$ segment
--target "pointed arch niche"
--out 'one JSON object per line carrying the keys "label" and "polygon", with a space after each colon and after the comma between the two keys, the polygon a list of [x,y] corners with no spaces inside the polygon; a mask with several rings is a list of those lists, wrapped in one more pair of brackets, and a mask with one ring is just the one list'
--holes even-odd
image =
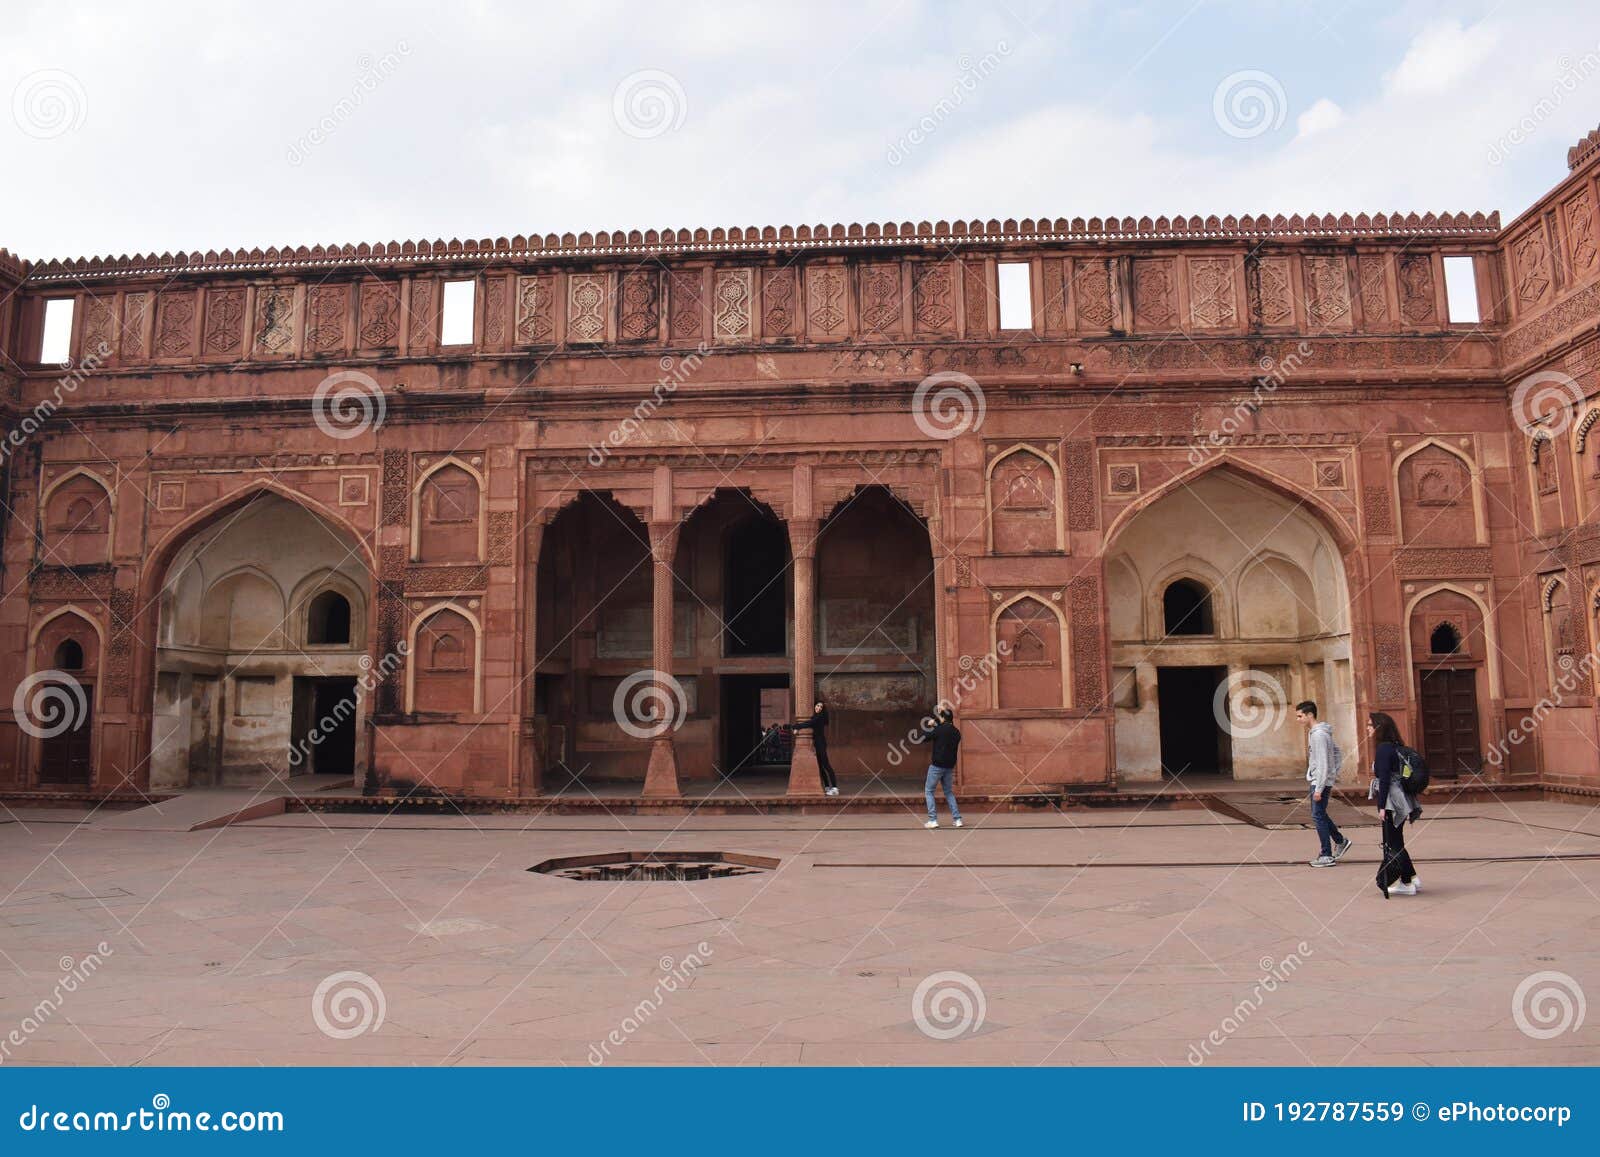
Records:
{"label": "pointed arch niche", "polygon": [[988,513],[988,553],[1003,555],[1059,552],[1065,550],[1064,499],[1060,466],[1045,449],[1028,443],[1017,443],[1000,451],[990,460],[986,472],[986,501]]}

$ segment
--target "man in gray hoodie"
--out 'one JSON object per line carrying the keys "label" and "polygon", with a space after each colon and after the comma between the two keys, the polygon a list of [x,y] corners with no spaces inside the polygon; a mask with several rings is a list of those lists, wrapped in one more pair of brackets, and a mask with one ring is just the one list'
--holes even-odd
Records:
{"label": "man in gray hoodie", "polygon": [[1319,836],[1320,854],[1309,863],[1314,867],[1332,866],[1350,849],[1351,841],[1342,834],[1329,816],[1327,810],[1331,788],[1338,778],[1342,755],[1333,737],[1331,724],[1319,721],[1316,702],[1307,700],[1296,705],[1296,720],[1307,730],[1308,762],[1306,776],[1309,786],[1311,812]]}

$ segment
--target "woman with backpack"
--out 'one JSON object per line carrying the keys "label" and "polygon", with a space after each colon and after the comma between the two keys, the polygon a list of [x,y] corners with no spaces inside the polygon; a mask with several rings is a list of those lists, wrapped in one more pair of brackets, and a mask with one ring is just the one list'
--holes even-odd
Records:
{"label": "woman with backpack", "polygon": [[1421,812],[1415,801],[1407,792],[1404,785],[1410,774],[1407,757],[1415,757],[1415,753],[1405,747],[1394,720],[1385,713],[1374,712],[1369,715],[1367,734],[1375,745],[1374,780],[1369,793],[1379,810],[1382,822],[1382,858],[1375,882],[1386,899],[1392,894],[1415,895],[1420,891],[1420,883],[1404,842],[1403,825]]}

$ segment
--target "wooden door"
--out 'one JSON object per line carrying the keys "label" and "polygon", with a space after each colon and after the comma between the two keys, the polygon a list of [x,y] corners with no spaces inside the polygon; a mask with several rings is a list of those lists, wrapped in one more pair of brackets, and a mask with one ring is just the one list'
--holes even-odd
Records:
{"label": "wooden door", "polygon": [[1479,726],[1476,696],[1476,672],[1471,669],[1441,669],[1421,673],[1422,753],[1432,772],[1446,777],[1477,772],[1482,761],[1479,745]]}
{"label": "wooden door", "polygon": [[74,725],[56,735],[41,739],[40,783],[89,787],[92,781],[92,763],[91,740],[93,729],[93,684],[82,683],[83,707],[80,718],[74,718]]}

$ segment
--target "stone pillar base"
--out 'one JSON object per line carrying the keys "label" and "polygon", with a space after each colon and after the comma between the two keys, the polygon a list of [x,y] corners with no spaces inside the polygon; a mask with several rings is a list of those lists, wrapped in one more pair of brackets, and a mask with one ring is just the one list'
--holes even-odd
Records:
{"label": "stone pillar base", "polygon": [[822,790],[819,765],[815,753],[812,736],[809,731],[797,731],[794,736],[789,781],[786,794],[791,797],[821,794]]}
{"label": "stone pillar base", "polygon": [[673,740],[669,737],[659,737],[652,740],[651,752],[642,794],[646,797],[680,798],[681,794]]}

